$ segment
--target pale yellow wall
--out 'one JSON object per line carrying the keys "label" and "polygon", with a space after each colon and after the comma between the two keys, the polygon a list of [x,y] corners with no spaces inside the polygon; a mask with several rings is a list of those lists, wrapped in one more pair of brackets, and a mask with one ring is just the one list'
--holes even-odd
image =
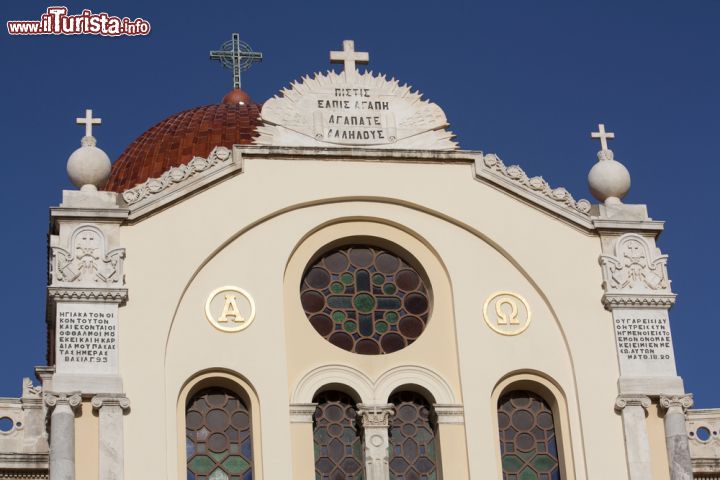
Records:
{"label": "pale yellow wall", "polygon": [[75,447],[76,469],[76,480],[97,480],[99,471],[99,431],[98,429],[99,419],[97,415],[93,410],[90,400],[83,399],[80,415],[76,415],[75,422]]}
{"label": "pale yellow wall", "polygon": [[[176,405],[184,383],[199,371],[219,367],[238,374],[254,387],[262,408],[259,420],[266,456],[262,459],[265,479],[291,478],[292,439],[288,404],[299,375],[326,362],[349,362],[372,376],[393,364],[419,363],[439,372],[465,406],[467,448],[471,478],[496,478],[499,459],[496,453],[497,431],[493,430],[492,390],[498,382],[512,372],[539,371],[556,381],[567,397],[569,430],[576,478],[627,478],[621,423],[613,411],[618,371],[610,316],[601,306],[601,274],[597,263],[600,247],[598,239],[474,179],[470,164],[416,164],[245,159],[245,172],[143,221],[121,229],[121,243],[127,250],[125,269],[131,299],[120,311],[120,369],[133,410],[126,418],[126,478],[182,478],[178,466]],[[285,269],[296,247],[313,231],[339,220],[368,220],[395,226],[435,255],[429,259],[446,289],[436,303],[448,305],[447,316],[433,316],[423,337],[402,352],[380,357],[358,357],[330,346],[312,330],[289,291],[283,292]],[[241,286],[252,294],[257,304],[257,319],[247,330],[233,335],[217,331],[204,319],[203,306],[209,291],[226,284]],[[482,320],[482,303],[490,293],[501,289],[519,292],[531,303],[534,318],[530,329],[516,337],[503,337],[490,330]],[[166,443],[150,442],[146,432],[164,432]],[[300,350],[298,338],[303,338],[313,348]]]}
{"label": "pale yellow wall", "polygon": [[652,471],[652,478],[655,480],[670,480],[669,467],[665,437],[664,420],[660,412],[660,408],[656,399],[648,410],[647,408],[646,427],[650,445],[650,452]]}

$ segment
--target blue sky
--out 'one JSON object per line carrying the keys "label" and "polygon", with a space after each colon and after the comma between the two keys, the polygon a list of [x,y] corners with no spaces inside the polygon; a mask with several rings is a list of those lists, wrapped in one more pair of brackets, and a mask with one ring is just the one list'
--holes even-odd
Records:
{"label": "blue sky", "polygon": [[[466,2],[374,1],[286,1],[128,2],[64,2],[72,14],[87,8],[119,16],[144,17],[153,27],[149,37],[119,38],[0,35],[4,187],[0,191],[4,208],[3,273],[0,277],[0,396],[18,396],[23,376],[32,376],[33,366],[44,364],[45,332],[46,239],[49,206],[60,204],[62,190],[72,188],[64,170],[67,157],[78,145],[84,130],[73,122],[90,106],[104,121],[95,131],[100,145],[113,160],[145,129],[176,111],[219,101],[231,85],[231,75],[206,57],[235,31],[266,58],[243,76],[243,88],[262,102],[298,76],[328,68],[328,50],[340,50],[342,39],[354,38],[357,49],[370,52],[370,67],[411,84],[444,109],[462,148],[498,153],[506,164],[520,164],[529,175],[541,175],[554,186],[565,186],[578,198],[589,198],[585,175],[596,161],[597,143],[588,137],[601,121],[617,136],[610,146],[632,174],[633,187],[625,203],[647,203],[652,218],[668,222],[658,244],[670,257],[669,271],[678,300],[671,317],[678,368],[698,407],[720,406],[720,384],[717,373],[720,320],[716,303],[720,273],[716,236],[720,234],[715,199],[720,171],[717,140],[720,129],[720,1],[530,1]],[[53,3],[2,2],[1,20],[36,19]]]}

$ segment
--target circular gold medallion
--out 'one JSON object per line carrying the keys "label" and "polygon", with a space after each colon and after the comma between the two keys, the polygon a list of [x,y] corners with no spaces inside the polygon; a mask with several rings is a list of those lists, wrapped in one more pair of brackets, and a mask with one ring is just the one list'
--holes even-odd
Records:
{"label": "circular gold medallion", "polygon": [[483,308],[483,317],[488,326],[496,332],[502,335],[512,336],[517,335],[523,332],[529,327],[531,319],[531,311],[528,302],[520,295],[512,292],[504,291],[492,293],[485,302]]}
{"label": "circular gold medallion", "polygon": [[237,332],[245,329],[252,323],[255,317],[255,303],[251,296],[244,290],[235,286],[225,286],[212,291],[208,297],[205,307],[205,312],[207,320],[216,328],[225,332]]}

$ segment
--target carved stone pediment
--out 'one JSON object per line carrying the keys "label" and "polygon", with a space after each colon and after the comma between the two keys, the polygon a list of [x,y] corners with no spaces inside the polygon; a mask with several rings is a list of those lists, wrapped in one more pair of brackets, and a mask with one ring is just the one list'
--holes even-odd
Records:
{"label": "carved stone pediment", "polygon": [[85,224],[76,227],[69,237],[69,242],[65,246],[51,245],[50,272],[50,286],[120,287],[124,285],[123,264],[126,250],[122,248],[108,249],[107,237],[97,225]]}
{"label": "carved stone pediment", "polygon": [[667,271],[667,264],[668,256],[663,254],[647,239],[637,234],[629,233],[621,236],[616,242],[613,255],[600,255],[599,262],[603,271],[603,287],[607,293],[621,292],[626,293],[644,293],[655,294],[670,293],[670,282]]}
{"label": "carved stone pediment", "polygon": [[448,123],[445,114],[437,104],[422,99],[422,95],[407,85],[402,85],[395,79],[388,80],[384,75],[375,75],[371,72],[349,74],[329,72],[304,77],[264,103],[261,114],[263,125],[257,128],[259,135],[253,142],[258,145],[346,147],[350,146],[389,149],[457,150],[452,133],[446,130]]}

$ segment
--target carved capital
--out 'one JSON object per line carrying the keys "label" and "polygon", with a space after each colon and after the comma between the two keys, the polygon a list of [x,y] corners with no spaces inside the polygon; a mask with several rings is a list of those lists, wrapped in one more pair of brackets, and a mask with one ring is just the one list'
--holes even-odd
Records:
{"label": "carved capital", "polygon": [[463,405],[445,404],[435,404],[433,407],[437,420],[437,424],[464,424],[464,409]]}
{"label": "carved capital", "polygon": [[692,406],[694,402],[692,394],[687,394],[685,395],[675,395],[669,396],[661,395],[659,400],[659,404],[663,409],[667,410],[679,408],[684,412]]}
{"label": "carved capital", "polygon": [[629,406],[639,406],[646,410],[651,406],[651,400],[648,396],[642,395],[637,395],[625,394],[617,396],[615,403],[615,408],[617,411],[621,411]]}
{"label": "carved capital", "polygon": [[318,403],[297,403],[290,405],[290,419],[291,423],[312,423],[314,414],[317,408]]}
{"label": "carved capital", "polygon": [[392,404],[372,405],[358,404],[358,413],[362,419],[363,428],[389,428],[389,418],[394,412],[394,407]]}
{"label": "carved capital", "polygon": [[94,410],[99,410],[106,406],[113,407],[117,407],[121,408],[124,413],[130,408],[130,401],[127,397],[120,395],[97,395],[92,398],[91,403]]}
{"label": "carved capital", "polygon": [[59,405],[68,405],[73,411],[82,404],[82,398],[79,392],[64,393],[47,392],[43,394],[43,400],[46,406],[50,409],[52,409]]}

